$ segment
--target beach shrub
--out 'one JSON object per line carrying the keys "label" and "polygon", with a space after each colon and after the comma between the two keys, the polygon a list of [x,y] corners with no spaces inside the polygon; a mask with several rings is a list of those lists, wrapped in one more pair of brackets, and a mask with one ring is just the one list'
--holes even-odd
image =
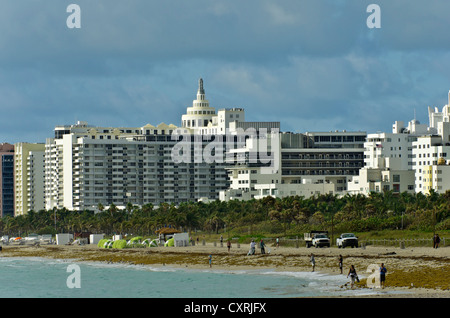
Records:
{"label": "beach shrub", "polygon": [[447,219],[442,222],[438,223],[436,226],[436,230],[442,231],[443,230],[450,230],[450,219]]}

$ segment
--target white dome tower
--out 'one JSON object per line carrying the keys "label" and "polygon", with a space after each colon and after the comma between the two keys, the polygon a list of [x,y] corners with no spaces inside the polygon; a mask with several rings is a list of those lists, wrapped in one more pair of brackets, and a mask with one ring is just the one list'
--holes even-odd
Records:
{"label": "white dome tower", "polygon": [[203,80],[201,77],[199,80],[199,85],[197,93],[197,99],[193,101],[192,107],[187,107],[187,111],[186,114],[182,115],[182,127],[193,130],[193,132],[197,134],[201,134],[206,133],[208,125],[213,119],[216,115],[215,108],[209,106],[209,101],[205,99],[205,91],[203,85]]}

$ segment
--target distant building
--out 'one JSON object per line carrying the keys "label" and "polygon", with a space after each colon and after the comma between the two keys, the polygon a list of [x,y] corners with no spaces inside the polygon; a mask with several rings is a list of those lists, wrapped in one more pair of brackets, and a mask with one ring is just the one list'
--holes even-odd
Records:
{"label": "distant building", "polygon": [[450,189],[450,167],[449,163],[442,157],[438,159],[437,164],[427,165],[422,168],[422,174],[420,182],[420,187],[421,191],[425,194],[429,194],[432,190],[437,193],[444,193]]}
{"label": "distant building", "polygon": [[279,131],[279,122],[245,122],[244,110],[240,108],[220,109],[217,114],[206,99],[202,79],[200,79],[196,98],[182,117],[182,127],[162,123],[156,126],[150,124],[140,127],[93,127],[84,122],[79,122],[74,125],[56,126],[54,132],[54,138],[47,138],[45,146],[45,209],[65,207],[71,210],[95,209],[100,204],[106,207],[112,204],[120,207],[131,203],[136,205],[170,203],[176,204],[192,201],[211,201],[219,198],[219,192],[228,188],[229,182],[225,164],[225,146],[230,139],[232,148],[243,139],[249,137],[239,132],[253,129],[258,133],[262,129]]}
{"label": "distant building", "polygon": [[[419,137],[412,144],[413,167],[415,171],[415,191],[418,192],[428,193],[431,188],[438,192],[445,192],[445,190],[450,189],[450,185],[444,179],[444,175],[447,168],[442,163],[450,160],[450,91],[448,97],[448,104],[443,107],[441,112],[436,108],[428,107],[429,119],[429,133]],[[441,166],[437,163],[441,160]],[[430,178],[430,172],[433,174]]]}
{"label": "distant building", "polygon": [[44,176],[45,168],[44,164],[45,150],[45,144],[31,143],[24,143],[23,142],[15,144],[15,215],[22,215],[31,210],[37,212],[45,208],[44,193]]}
{"label": "distant building", "polygon": [[433,180],[437,178],[441,179],[444,176],[437,176],[445,170],[445,165],[437,169],[439,159],[444,160],[444,162],[450,159],[450,146],[448,143],[444,143],[442,137],[438,135],[433,135],[431,136],[423,136],[418,138],[416,142],[413,143],[413,152],[414,158],[413,158],[415,170],[415,191],[418,192],[428,193],[430,189],[441,190],[438,192],[445,192],[446,189],[450,189],[450,186],[445,183],[439,182],[439,189],[436,182],[438,181],[430,183],[431,179],[430,174],[429,176],[430,171],[434,173]]}
{"label": "distant building", "polygon": [[2,217],[9,216],[14,217],[14,145],[6,143],[1,143],[0,146],[0,216]]}
{"label": "distant building", "polygon": [[[357,175],[359,170],[363,165],[363,145],[366,136],[366,132],[333,131],[335,132],[322,132],[301,134],[285,132],[278,134],[280,145],[278,149],[280,159],[278,168],[269,174],[262,173],[260,165],[252,165],[248,162],[241,163],[237,162],[227,167],[230,179],[230,188],[221,192],[220,198],[225,201],[234,199],[243,200],[261,198],[268,195],[276,197],[282,197],[296,195],[307,197],[320,194],[344,194],[347,189],[347,183],[351,177]],[[251,157],[247,148],[233,151],[243,153],[242,157]],[[275,147],[271,150],[277,151]]]}
{"label": "distant building", "polygon": [[376,192],[379,193],[387,191],[392,191],[395,195],[404,192],[414,193],[414,182],[415,178],[414,174],[414,170],[401,169],[401,163],[400,158],[384,158],[384,162],[382,167],[372,168],[365,167],[359,170],[359,176],[352,178],[348,185],[348,194],[361,194],[368,195],[372,192]]}

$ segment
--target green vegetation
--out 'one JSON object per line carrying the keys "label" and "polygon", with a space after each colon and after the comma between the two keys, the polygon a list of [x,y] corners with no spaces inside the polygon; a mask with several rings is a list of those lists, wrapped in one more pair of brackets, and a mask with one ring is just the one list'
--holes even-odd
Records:
{"label": "green vegetation", "polygon": [[132,236],[154,237],[156,229],[169,225],[183,231],[198,232],[192,236],[203,235],[214,236],[222,234],[226,237],[240,237],[244,241],[246,236],[259,237],[282,237],[289,238],[302,237],[304,232],[312,230],[326,230],[335,235],[344,232],[353,232],[362,237],[368,232],[385,237],[418,233],[439,231],[448,233],[450,229],[450,190],[443,194],[433,192],[429,195],[403,193],[395,195],[391,192],[373,193],[368,196],[358,195],[348,195],[341,197],[330,195],[315,196],[307,199],[298,196],[279,199],[269,197],[259,200],[202,203],[184,203],[179,205],[163,204],[157,208],[150,204],[139,207],[129,204],[122,210],[113,205],[106,208],[99,204],[99,214],[92,211],[71,211],[64,209],[43,210],[38,212],[30,211],[26,215],[14,217],[5,217],[0,220],[0,235],[22,236],[28,233],[53,234],[64,232],[82,232],[103,233],[107,235],[120,234]]}

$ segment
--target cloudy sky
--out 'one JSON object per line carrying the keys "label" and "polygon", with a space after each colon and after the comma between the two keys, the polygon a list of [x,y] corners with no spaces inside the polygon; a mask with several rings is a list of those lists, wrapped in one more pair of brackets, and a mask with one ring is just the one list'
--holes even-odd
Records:
{"label": "cloudy sky", "polygon": [[[82,120],[96,126],[125,126],[136,127],[164,122],[179,125],[182,115],[195,98],[198,79],[203,77],[207,97],[214,108],[244,107],[247,121],[280,121],[282,130],[298,132],[339,130],[376,132],[389,131],[394,120],[408,121],[414,118],[427,123],[427,106],[441,107],[447,104],[450,87],[450,1],[374,0],[179,0],[156,1],[152,0],[0,0],[0,142],[45,142],[45,138],[52,137],[54,126],[73,123]],[[381,29],[367,28],[367,6],[373,2],[381,8]],[[73,2],[81,7],[81,29],[67,28],[67,8]]]}

